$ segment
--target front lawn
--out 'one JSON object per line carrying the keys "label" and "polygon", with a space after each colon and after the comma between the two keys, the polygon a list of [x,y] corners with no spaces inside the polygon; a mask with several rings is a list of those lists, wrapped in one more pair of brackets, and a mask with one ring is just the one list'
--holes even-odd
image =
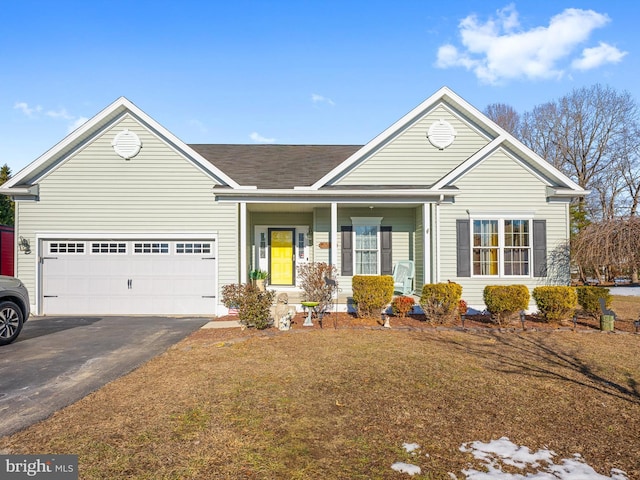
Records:
{"label": "front lawn", "polygon": [[[640,478],[640,336],[631,334],[576,333],[571,331],[479,332],[353,328],[295,329],[288,332],[244,330],[201,330],[129,375],[114,382],[31,428],[0,440],[2,453],[53,453],[79,454],[80,479],[200,479],[215,478],[280,479],[330,479],[409,478],[391,465],[413,465],[422,471],[411,478],[435,479],[468,478],[461,472],[486,468],[467,451],[471,442],[488,442],[506,437],[517,446],[554,451],[558,463],[579,453],[583,461],[608,479],[615,468],[625,471],[628,479]],[[523,473],[536,471],[505,466],[505,472]]]}

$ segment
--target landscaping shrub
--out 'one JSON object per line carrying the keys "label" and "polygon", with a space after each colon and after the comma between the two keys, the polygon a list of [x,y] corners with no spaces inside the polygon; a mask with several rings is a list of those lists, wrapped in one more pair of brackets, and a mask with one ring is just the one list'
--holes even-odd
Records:
{"label": "landscaping shrub", "polygon": [[393,315],[403,318],[410,312],[411,312],[415,303],[414,299],[412,297],[404,296],[398,296],[393,299],[391,306]]}
{"label": "landscaping shrub", "polygon": [[466,315],[468,309],[468,305],[466,301],[462,299],[460,299],[458,303],[458,311],[459,315]]}
{"label": "landscaping shrub", "polygon": [[382,311],[391,301],[394,292],[393,277],[389,275],[375,276],[369,276],[355,275],[352,280],[353,300],[357,307],[357,313],[358,317],[371,318],[379,317]]}
{"label": "landscaping shrub", "polygon": [[228,308],[237,307],[238,311],[238,318],[240,323],[248,327],[254,327],[258,329],[264,329],[270,326],[272,322],[270,316],[270,308],[273,303],[275,295],[275,291],[271,290],[263,291],[259,290],[255,285],[248,283],[246,284],[231,284],[223,286],[222,291],[222,303]]}
{"label": "landscaping shrub", "polygon": [[453,320],[457,315],[462,293],[462,286],[456,283],[450,282],[449,283],[427,284],[423,285],[420,300],[420,304],[426,316],[427,320],[431,323],[443,324]]}
{"label": "landscaping shrub", "polygon": [[613,299],[608,288],[597,287],[593,286],[580,286],[576,288],[578,303],[586,314],[595,318],[599,318],[601,311],[599,300],[602,297],[605,301],[605,306],[609,308]]}
{"label": "landscaping shrub", "polygon": [[318,311],[326,312],[330,311],[335,295],[336,285],[327,285],[325,281],[325,277],[335,279],[337,275],[336,267],[323,262],[315,262],[299,265],[297,272],[299,284],[303,291],[303,300],[315,302],[319,302]]}
{"label": "landscaping shrub", "polygon": [[558,322],[571,316],[578,304],[577,295],[575,288],[567,286],[541,286],[533,289],[532,295],[537,305],[539,312],[547,322]]}
{"label": "landscaping shrub", "polygon": [[483,294],[484,302],[488,310],[492,315],[492,319],[502,326],[511,322],[521,310],[527,310],[530,298],[530,294],[528,288],[524,285],[511,285],[507,286],[497,285],[490,285],[485,287]]}

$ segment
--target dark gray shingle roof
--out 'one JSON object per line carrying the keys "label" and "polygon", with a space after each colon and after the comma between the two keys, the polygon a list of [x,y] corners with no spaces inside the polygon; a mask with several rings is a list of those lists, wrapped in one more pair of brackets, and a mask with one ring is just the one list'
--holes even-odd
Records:
{"label": "dark gray shingle roof", "polygon": [[189,146],[216,167],[241,185],[254,186],[261,188],[292,188],[296,186],[310,186],[362,147],[358,145],[283,145],[263,144],[251,145],[229,144],[190,144]]}

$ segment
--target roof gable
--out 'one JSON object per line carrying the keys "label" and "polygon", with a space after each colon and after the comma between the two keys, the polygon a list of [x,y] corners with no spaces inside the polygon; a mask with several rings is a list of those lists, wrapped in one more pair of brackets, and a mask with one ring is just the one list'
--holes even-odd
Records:
{"label": "roof gable", "polygon": [[120,97],[114,102],[74,131],[53,147],[23,169],[2,186],[3,193],[16,194],[19,186],[29,187],[63,163],[65,159],[72,155],[104,130],[117,122],[126,115],[131,115],[138,121],[183,155],[197,167],[213,177],[220,183],[235,187],[239,186],[236,182],[197,153],[154,120],[131,102],[124,97]]}
{"label": "roof gable", "polygon": [[[492,136],[459,112],[451,108],[445,102],[438,102],[411,122],[369,154],[361,158],[344,172],[329,182],[332,186],[389,184],[396,185],[432,185],[443,176],[456,167],[464,159],[468,158],[491,141]],[[455,134],[449,138],[452,143],[445,148],[440,148],[429,141],[429,133],[442,126],[448,132],[451,128]]]}
{"label": "roof gable", "polygon": [[527,163],[531,163],[533,169],[542,172],[556,183],[555,187],[568,189],[574,194],[586,194],[586,191],[515,138],[479,111],[448,88],[443,87],[388,128],[316,182],[311,188],[316,189],[329,185],[337,179],[343,176],[374,152],[380,149],[437,106],[441,104],[446,106],[459,113],[480,129],[490,141],[476,153],[467,158],[461,158],[451,171],[441,177],[431,188],[437,190],[451,186],[453,180],[476,165],[491,152],[501,146],[515,152],[516,155],[527,159]]}

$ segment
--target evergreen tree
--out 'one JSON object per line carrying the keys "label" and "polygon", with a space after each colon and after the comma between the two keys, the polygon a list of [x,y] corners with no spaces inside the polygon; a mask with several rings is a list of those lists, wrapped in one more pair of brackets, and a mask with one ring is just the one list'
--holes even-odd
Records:
{"label": "evergreen tree", "polygon": [[[14,219],[15,205],[13,200],[9,197],[5,195],[0,195],[0,224],[12,226],[14,225]],[[5,163],[0,169],[0,184],[3,184],[11,178],[11,172],[10,167]]]}

